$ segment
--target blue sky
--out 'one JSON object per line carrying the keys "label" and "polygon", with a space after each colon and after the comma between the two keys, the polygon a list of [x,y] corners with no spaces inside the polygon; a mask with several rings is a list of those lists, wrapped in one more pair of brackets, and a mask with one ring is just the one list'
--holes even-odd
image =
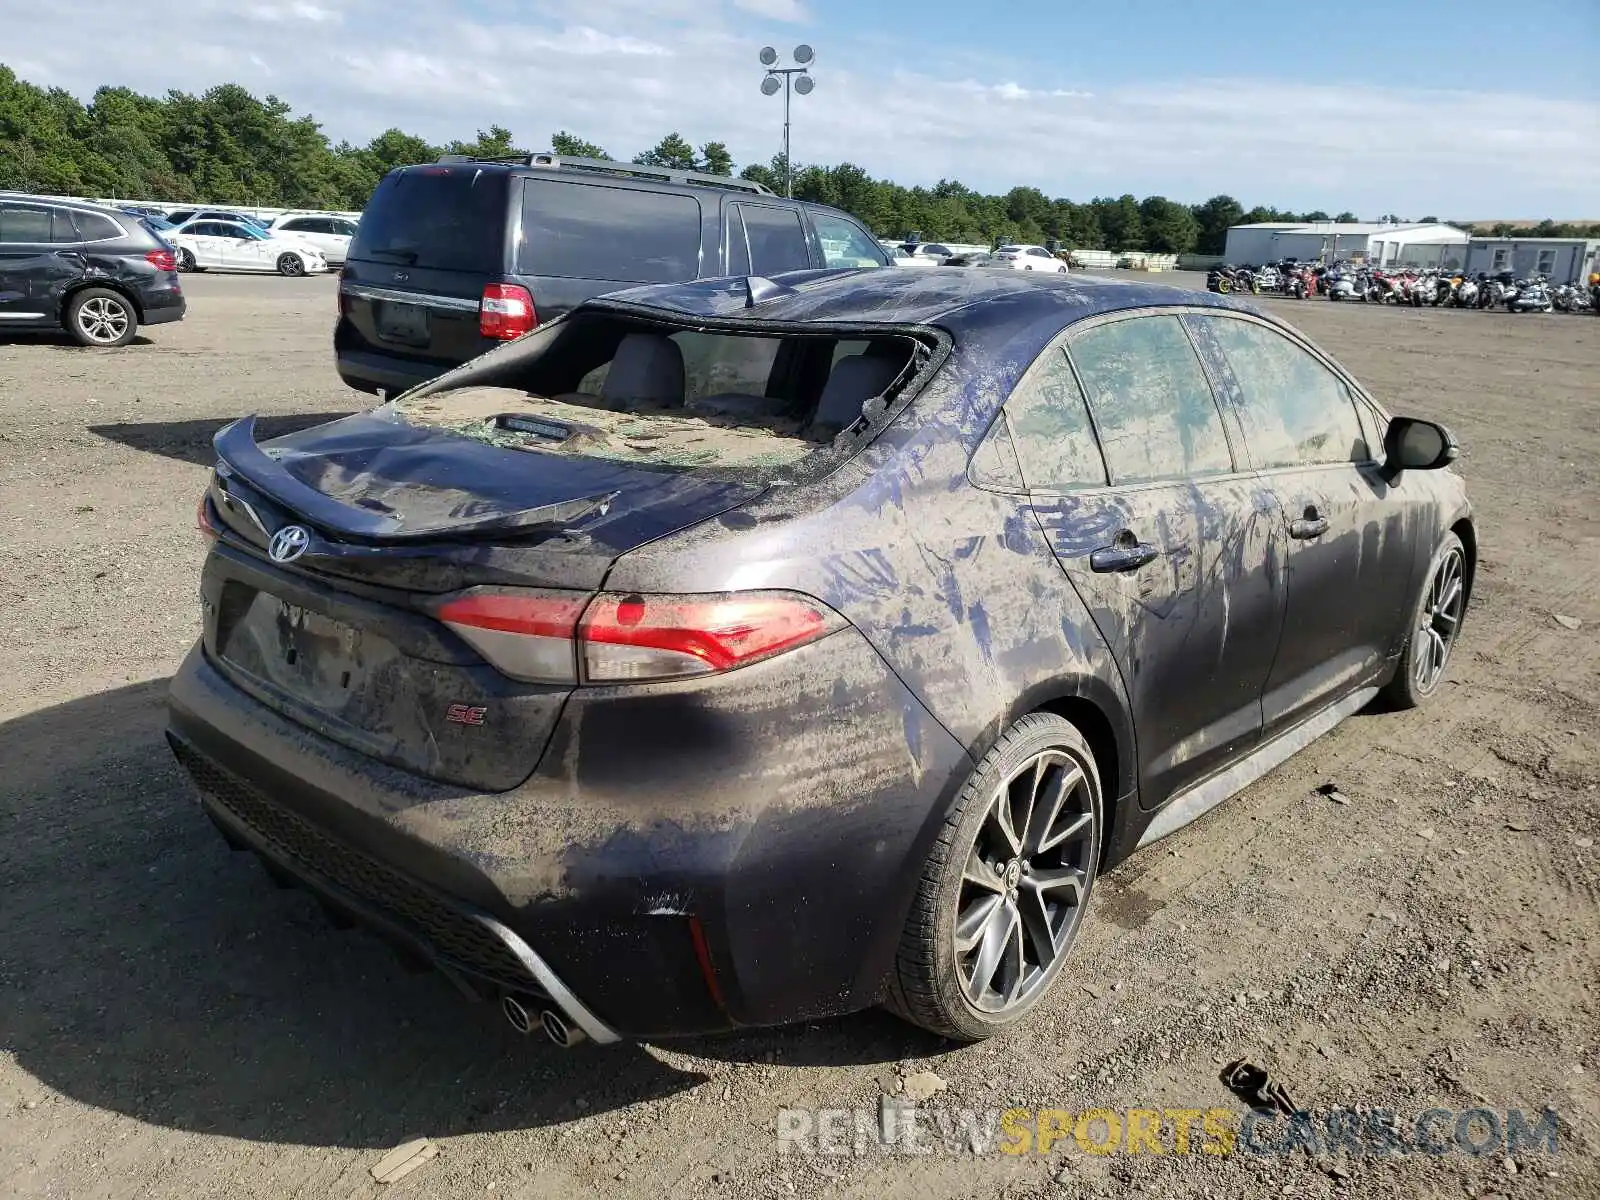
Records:
{"label": "blue sky", "polygon": [[333,137],[362,141],[393,125],[442,141],[498,122],[536,149],[565,127],[627,158],[674,129],[696,142],[726,140],[739,163],[768,158],[780,145],[782,101],[760,95],[759,46],[815,45],[817,90],[794,104],[797,161],[855,161],[876,175],[916,184],[951,177],[988,191],[1025,183],[1073,200],[1128,191],[1196,202],[1224,190],[1247,204],[1466,218],[1600,218],[1600,1],[1346,0],[1335,7],[1236,0],[1206,6],[1178,0],[1075,4],[1036,0],[1002,6],[935,0],[917,6],[858,0],[188,0],[163,18],[159,53],[110,54],[82,29],[119,27],[125,7],[115,0],[75,0],[75,21],[64,22],[45,5],[0,0],[7,36],[0,57],[25,78],[87,95],[102,82],[154,92],[234,81],[315,115]]}

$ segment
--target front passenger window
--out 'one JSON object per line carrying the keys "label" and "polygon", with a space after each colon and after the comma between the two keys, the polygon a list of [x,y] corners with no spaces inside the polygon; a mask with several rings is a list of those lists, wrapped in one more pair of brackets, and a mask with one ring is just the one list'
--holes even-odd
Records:
{"label": "front passenger window", "polygon": [[1261,468],[1368,461],[1368,444],[1353,399],[1342,380],[1314,357],[1275,330],[1245,320],[1208,316],[1197,319],[1214,335],[1239,386],[1242,421],[1253,460]]}
{"label": "front passenger window", "polygon": [[1113,486],[1230,472],[1234,467],[1219,410],[1199,360],[1177,316],[1158,315],[1120,320],[1097,326],[1069,342],[1070,356],[1085,384]]}

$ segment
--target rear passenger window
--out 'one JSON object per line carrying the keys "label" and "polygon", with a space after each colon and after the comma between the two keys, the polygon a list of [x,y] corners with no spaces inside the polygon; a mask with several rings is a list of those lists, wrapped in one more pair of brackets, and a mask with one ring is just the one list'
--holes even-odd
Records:
{"label": "rear passenger window", "polygon": [[1053,490],[1106,485],[1106,470],[1082,394],[1063,351],[1052,346],[1028,372],[1004,406],[1026,482],[1030,487]]}
{"label": "rear passenger window", "polygon": [[108,240],[125,236],[124,231],[113,219],[100,214],[80,212],[75,215],[80,238],[85,241]]}
{"label": "rear passenger window", "polygon": [[1087,390],[1112,484],[1116,485],[1228,472],[1234,468],[1219,411],[1199,360],[1178,318],[1164,315],[1119,320],[1094,328],[1070,341],[1070,353]]}
{"label": "rear passenger window", "polygon": [[80,235],[74,221],[72,212],[64,209],[52,209],[51,241],[58,244],[74,243],[80,240]]}
{"label": "rear passenger window", "polygon": [[0,206],[0,243],[27,244],[44,244],[52,241],[50,210],[40,207],[25,207],[17,205]]}
{"label": "rear passenger window", "polygon": [[521,241],[518,252],[518,270],[525,274],[642,283],[678,282],[698,278],[701,241],[701,207],[696,197],[675,193],[570,183],[544,179],[524,180]]}
{"label": "rear passenger window", "polygon": [[1244,320],[1208,316],[1196,319],[1214,335],[1239,386],[1242,421],[1253,462],[1263,468],[1369,460],[1367,441],[1353,399],[1342,380],[1306,351],[1272,329]]}
{"label": "rear passenger window", "polygon": [[734,274],[749,273],[766,276],[787,271],[808,269],[811,265],[807,239],[798,213],[793,210],[762,205],[741,204],[736,207],[743,218],[745,235],[748,246],[748,272],[733,271]]}

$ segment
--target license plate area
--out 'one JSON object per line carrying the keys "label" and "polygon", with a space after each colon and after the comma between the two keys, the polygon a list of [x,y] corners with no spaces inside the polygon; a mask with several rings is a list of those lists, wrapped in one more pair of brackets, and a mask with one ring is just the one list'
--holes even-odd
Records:
{"label": "license plate area", "polygon": [[428,346],[430,338],[430,316],[426,307],[415,304],[386,300],[375,302],[374,321],[377,334],[383,340],[415,347]]}
{"label": "license plate area", "polygon": [[323,712],[337,715],[347,710],[353,697],[363,696],[374,664],[394,655],[393,647],[353,626],[261,591],[234,585],[220,610],[217,637],[218,654],[226,663],[282,693]]}

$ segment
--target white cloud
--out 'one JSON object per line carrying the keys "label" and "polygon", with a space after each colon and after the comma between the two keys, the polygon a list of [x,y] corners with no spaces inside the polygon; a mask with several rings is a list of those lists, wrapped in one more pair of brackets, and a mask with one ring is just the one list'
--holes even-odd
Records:
{"label": "white cloud", "polygon": [[797,23],[809,21],[810,15],[801,0],[733,0],[734,6],[740,10],[761,17],[782,22]]}
{"label": "white cloud", "polygon": [[335,23],[342,20],[342,14],[334,10],[301,0],[285,4],[255,4],[246,9],[247,14],[255,19],[268,22],[301,21],[316,23]]}
{"label": "white cloud", "polygon": [[[1048,59],[939,58],[924,45],[915,55],[887,54],[871,35],[820,42],[815,93],[794,100],[794,151],[798,161],[849,161],[909,185],[950,177],[989,191],[1024,183],[1076,199],[1128,191],[1196,201],[1225,190],[1248,204],[1445,216],[1490,212],[1589,217],[1600,182],[1592,141],[1600,110],[1593,102],[1519,94],[1241,78],[1136,80],[1113,85],[1065,76]],[[768,159],[781,145],[782,102],[761,96],[756,51],[772,34],[737,6],[758,3],[767,15],[801,8],[790,0],[520,0],[475,0],[444,12],[423,0],[264,0],[256,6],[286,13],[314,9],[331,17],[238,22],[228,0],[191,0],[169,55],[126,58],[111,66],[38,4],[7,14],[7,43],[28,47],[24,78],[89,96],[102,83],[125,84],[153,94],[230,82],[277,95],[319,119],[332,137],[361,142],[394,125],[441,143],[499,122],[511,128],[522,144],[544,149],[553,130],[567,128],[627,158],[674,129],[693,141],[726,140],[739,162]],[[114,0],[78,0],[85,27],[115,16]]]}

